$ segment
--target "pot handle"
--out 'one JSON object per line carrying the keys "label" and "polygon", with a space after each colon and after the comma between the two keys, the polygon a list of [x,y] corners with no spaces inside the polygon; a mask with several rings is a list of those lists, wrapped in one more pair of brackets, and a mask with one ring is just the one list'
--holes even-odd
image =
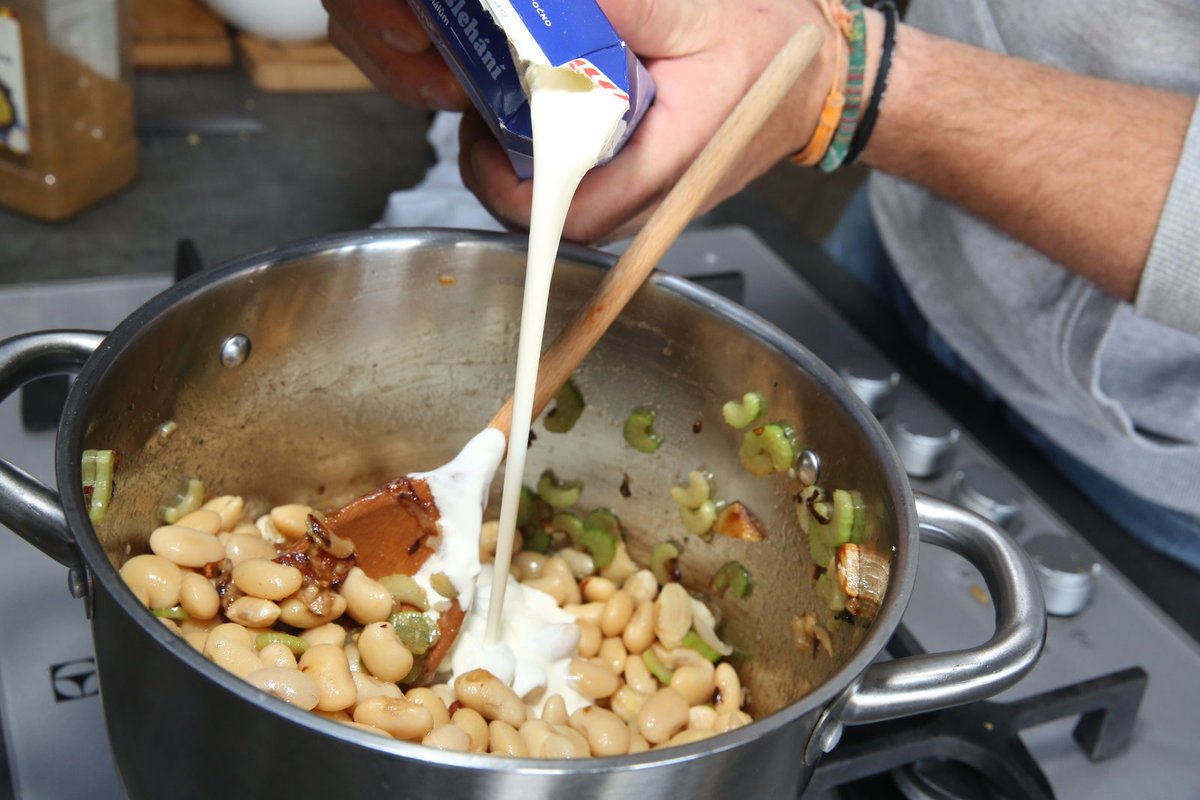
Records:
{"label": "pot handle", "polygon": [[[0,522],[56,561],[70,568],[79,564],[80,560],[58,494],[9,462],[0,459]],[[7,397],[25,383],[51,375],[77,371],[100,345],[106,334],[98,332],[61,330],[41,332],[14,337],[0,342],[0,401]]]}
{"label": "pot handle", "polygon": [[843,725],[868,723],[933,711],[990,697],[1014,684],[1034,667],[1043,647],[1046,631],[1046,617],[1042,592],[1028,555],[1001,528],[968,510],[920,492],[915,496],[921,539],[961,555],[981,572],[996,606],[996,629],[991,639],[978,647],[937,654],[918,655],[873,664],[821,715],[805,756],[810,763],[822,752],[831,750],[840,738]]}

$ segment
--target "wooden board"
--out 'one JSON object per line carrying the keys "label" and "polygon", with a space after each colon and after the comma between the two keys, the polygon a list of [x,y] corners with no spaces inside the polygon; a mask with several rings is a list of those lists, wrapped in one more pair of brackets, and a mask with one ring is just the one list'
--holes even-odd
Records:
{"label": "wooden board", "polygon": [[326,41],[306,43],[278,43],[245,33],[238,33],[237,42],[240,61],[256,86],[265,91],[284,92],[333,91],[359,91],[373,89],[372,84],[348,58]]}
{"label": "wooden board", "polygon": [[131,20],[133,64],[136,69],[148,69],[179,70],[205,68],[219,69],[231,67],[234,61],[232,39],[226,24],[198,0],[134,0]]}

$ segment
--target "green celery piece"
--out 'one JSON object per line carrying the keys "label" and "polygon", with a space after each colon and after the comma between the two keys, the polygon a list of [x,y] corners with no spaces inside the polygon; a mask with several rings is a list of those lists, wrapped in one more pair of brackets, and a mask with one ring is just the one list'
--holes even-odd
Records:
{"label": "green celery piece", "polygon": [[830,516],[831,520],[830,524],[822,526],[821,533],[825,544],[832,548],[851,541],[857,528],[860,534],[864,526],[863,518],[865,509],[860,494],[855,491],[837,489],[832,492]]}
{"label": "green celery piece", "polygon": [[582,394],[572,381],[568,380],[559,391],[556,396],[555,406],[547,414],[543,420],[543,426],[548,431],[556,433],[565,433],[571,430],[579,418],[585,406]]}
{"label": "green celery piece", "polygon": [[678,563],[672,564],[678,559],[682,552],[682,548],[674,541],[664,541],[656,544],[652,550],[650,561],[651,570],[658,581],[659,585],[664,585],[675,580],[674,574],[678,572]]}
{"label": "green celery piece", "polygon": [[705,471],[697,469],[689,472],[687,486],[673,486],[670,490],[671,497],[682,509],[698,509],[702,504],[711,499],[713,478]]}
{"label": "green celery piece", "polygon": [[89,514],[89,519],[93,524],[97,524],[104,518],[111,500],[113,488],[113,477],[115,465],[115,451],[108,449],[95,451],[94,462],[94,477]]}
{"label": "green celery piece", "polygon": [[532,522],[534,516],[536,503],[536,496],[528,486],[522,486],[519,501],[516,523],[517,527],[523,527]]}
{"label": "green celery piece", "polygon": [[553,515],[551,522],[551,529],[555,531],[561,531],[569,536],[574,546],[579,546],[581,541],[584,526],[582,520],[575,514],[568,511],[561,511]]}
{"label": "green celery piece", "polygon": [[718,514],[716,505],[709,499],[695,509],[679,507],[679,514],[681,522],[686,530],[694,535],[703,537],[710,532]]}
{"label": "green celery piece", "polygon": [[832,573],[827,571],[817,578],[815,587],[818,595],[832,612],[839,613],[845,609],[845,604],[848,598],[838,585]]}
{"label": "green celery piece", "polygon": [[664,685],[669,685],[674,672],[662,664],[655,654],[652,648],[649,648],[642,653],[642,659],[649,672]]}
{"label": "green celery piece", "polygon": [[308,642],[300,637],[276,631],[268,631],[256,635],[255,642],[256,649],[260,650],[272,643],[280,643],[286,645],[294,655],[299,656],[306,652],[309,646]]}
{"label": "green celery piece", "polygon": [[545,470],[540,477],[537,486],[537,494],[549,505],[555,509],[563,509],[571,507],[579,501],[584,485],[578,481],[561,481],[557,478],[552,470]]}
{"label": "green celery piece", "polygon": [[614,535],[605,530],[585,526],[581,536],[580,543],[592,556],[594,566],[599,569],[609,565],[615,556],[616,548],[616,539]]}
{"label": "green celery piece", "polygon": [[741,402],[731,401],[725,403],[722,409],[723,417],[727,424],[738,429],[743,428],[758,420],[766,412],[766,400],[759,392],[748,392],[744,394]]}
{"label": "green celery piece", "polygon": [[615,538],[620,537],[620,528],[619,521],[616,515],[609,509],[601,507],[595,509],[588,514],[583,522],[583,528],[595,528],[607,532]]}
{"label": "green celery piece", "polygon": [[522,549],[525,550],[545,554],[549,549],[553,540],[550,533],[541,527],[537,527],[525,536]]}
{"label": "green celery piece", "polygon": [[682,638],[682,646],[695,650],[712,662],[716,662],[720,659],[721,654],[715,650],[702,639],[696,631],[692,629]]}
{"label": "green celery piece", "polygon": [[398,637],[408,650],[415,656],[423,656],[433,645],[436,639],[436,630],[429,618],[422,613],[414,611],[399,611],[393,613],[389,619]]}
{"label": "green celery piece", "polygon": [[729,561],[720,567],[714,575],[711,584],[715,592],[722,593],[727,590],[731,591],[735,597],[741,599],[749,596],[753,588],[753,579],[747,569],[738,561]]}
{"label": "green celery piece", "polygon": [[185,620],[189,618],[186,612],[178,605],[173,607],[160,607],[151,609],[152,614],[157,617],[180,621]]}
{"label": "green celery piece", "polygon": [[642,406],[634,409],[626,419],[623,428],[623,434],[627,443],[635,449],[641,452],[648,453],[656,451],[661,445],[663,438],[652,429],[655,419],[655,412],[647,406]]}
{"label": "green celery piece", "polygon": [[798,448],[794,431],[786,422],[775,422],[748,430],[743,438],[743,442],[739,450],[739,457],[744,467],[753,475],[762,476],[777,472],[786,472],[794,462]]}

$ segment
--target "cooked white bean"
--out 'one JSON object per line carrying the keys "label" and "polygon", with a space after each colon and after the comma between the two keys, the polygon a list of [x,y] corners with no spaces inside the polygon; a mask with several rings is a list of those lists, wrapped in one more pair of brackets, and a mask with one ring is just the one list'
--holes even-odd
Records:
{"label": "cooked white bean", "polygon": [[279,619],[281,612],[280,607],[271,601],[247,595],[238,598],[226,609],[225,615],[230,621],[235,622],[250,628],[263,628],[271,626]]}
{"label": "cooked white bean", "polygon": [[273,543],[264,539],[256,532],[252,534],[234,532],[230,534],[224,543],[225,555],[235,567],[248,559],[260,559],[271,560],[277,557],[278,551]]}
{"label": "cooked white bean", "polygon": [[653,601],[658,595],[658,581],[651,570],[642,569],[629,576],[622,585],[622,589],[632,597],[637,602],[644,600]]}
{"label": "cooked white bean", "polygon": [[357,705],[354,709],[353,718],[355,722],[370,725],[385,731],[395,738],[407,740],[420,740],[434,728],[433,719],[428,710],[415,703],[399,698],[375,696]]}
{"label": "cooked white bean", "polygon": [[515,576],[519,581],[524,582],[539,577],[549,556],[529,550],[523,550],[515,553],[512,559],[512,565],[515,570]]}
{"label": "cooked white bean", "polygon": [[213,562],[222,560],[225,556],[225,548],[215,536],[195,529],[177,525],[164,525],[154,530],[150,537],[149,544],[152,551],[180,566],[201,567]]}
{"label": "cooked white bean", "polygon": [[356,566],[350,569],[339,593],[346,599],[347,611],[354,620],[363,625],[386,620],[393,611],[393,594],[381,584],[368,576],[362,569]]}
{"label": "cooked white bean", "polygon": [[656,745],[667,741],[686,726],[689,719],[689,707],[685,699],[677,692],[670,688],[662,688],[648,699],[639,713],[637,721],[639,732],[650,743]]}
{"label": "cooked white bean", "polygon": [[605,604],[597,601],[580,604],[568,604],[563,607],[563,610],[575,617],[577,622],[584,621],[599,625],[603,616]]}
{"label": "cooked white bean", "polygon": [[219,515],[221,522],[221,530],[230,531],[238,524],[244,511],[244,499],[239,496],[225,495],[212,498],[200,507],[205,510],[214,511]]}
{"label": "cooked white bean", "polygon": [[614,674],[619,675],[623,674],[628,654],[621,638],[614,636],[603,641],[598,652],[598,658],[605,663]]}
{"label": "cooked white bean", "polygon": [[232,573],[233,582],[240,590],[251,596],[272,601],[283,600],[299,590],[303,582],[303,574],[295,567],[260,558],[245,559],[234,567]]}
{"label": "cooked white bean", "polygon": [[413,667],[413,655],[397,636],[394,628],[389,622],[374,622],[364,627],[358,639],[358,648],[364,666],[375,676],[388,681],[399,681],[409,674]]}
{"label": "cooked white bean", "polygon": [[190,572],[182,572],[179,596],[179,604],[190,618],[205,620],[214,619],[220,609],[220,601],[217,591],[210,581],[198,573]]}
{"label": "cooked white bean", "polygon": [[312,646],[319,644],[330,644],[340,647],[345,646],[347,637],[345,628],[336,623],[329,623],[302,631],[299,637]]}
{"label": "cooked white bean", "polygon": [[648,696],[657,691],[660,687],[658,680],[650,672],[643,659],[640,655],[632,655],[626,659],[624,672],[625,680],[630,687],[638,692]]}
{"label": "cooked white bean", "polygon": [[381,680],[361,671],[356,672],[352,670],[351,674],[355,685],[356,695],[356,704],[360,704],[371,698],[380,696],[398,699],[404,697],[401,689],[394,683]]}
{"label": "cooked white bean", "polygon": [[638,604],[628,624],[622,634],[622,639],[629,653],[639,655],[653,643],[655,636],[654,620],[655,614],[654,602],[649,600],[642,600]]}
{"label": "cooked white bean", "polygon": [[557,694],[552,694],[544,701],[541,717],[542,720],[552,725],[556,725],[567,724],[569,720],[565,703],[561,695]]}
{"label": "cooked white bean", "polygon": [[176,564],[161,556],[148,554],[136,556],[130,559],[121,567],[120,575],[133,592],[147,603],[150,608],[168,608],[179,604],[183,573]]}
{"label": "cooked white bean", "polygon": [[682,695],[690,706],[710,703],[713,697],[714,683],[714,669],[711,663],[705,661],[703,667],[699,664],[689,664],[674,669],[668,685]]}
{"label": "cooked white bean", "polygon": [[214,536],[222,530],[222,519],[217,512],[203,509],[199,509],[183,516],[174,524],[195,529]]}
{"label": "cooked white bean", "polygon": [[715,686],[719,696],[719,700],[716,704],[716,709],[719,713],[739,710],[743,704],[744,698],[739,678],[733,667],[726,662],[724,662],[716,666],[714,677]]}
{"label": "cooked white bean", "polygon": [[580,630],[580,640],[577,648],[578,654],[586,659],[597,655],[603,640],[603,636],[598,625],[587,621],[579,621],[577,624]]}
{"label": "cooked white bean", "polygon": [[452,724],[444,724],[435,727],[421,740],[422,744],[436,749],[463,752],[469,752],[472,743],[468,734],[460,728]]}
{"label": "cooked white bean", "polygon": [[327,613],[320,615],[313,613],[304,601],[295,595],[280,601],[281,619],[287,625],[305,630],[321,626],[339,618],[345,611],[346,601],[338,594],[332,593],[328,595],[329,600]]}
{"label": "cooked white bean", "polygon": [[256,671],[244,677],[247,682],[293,705],[306,710],[311,710],[316,707],[320,696],[320,691],[316,683],[308,676],[298,670],[270,666]]}
{"label": "cooked white bean", "polygon": [[717,733],[723,733],[750,724],[753,720],[749,714],[740,710],[733,710],[716,713],[713,725],[713,730]]}
{"label": "cooked white bean", "polygon": [[440,725],[449,724],[451,720],[448,709],[439,696],[428,687],[416,687],[406,692],[405,696],[408,701],[416,703],[429,710],[434,721],[435,727]]}
{"label": "cooked white bean", "polygon": [[549,724],[541,720],[529,718],[518,729],[520,735],[525,743],[529,755],[533,757],[541,757],[543,750],[543,744],[546,738],[553,734],[553,730]]}
{"label": "cooked white bean", "polygon": [[715,734],[711,731],[697,729],[685,729],[676,734],[667,741],[667,746],[676,746],[688,744],[709,738]]}
{"label": "cooked white bean", "polygon": [[290,539],[298,539],[306,536],[308,515],[315,513],[311,507],[301,504],[286,504],[272,508],[269,514],[269,518],[275,531]]}
{"label": "cooked white bean", "polygon": [[711,705],[695,705],[690,708],[689,714],[688,729],[712,731],[714,727],[718,714]]}
{"label": "cooked white bean", "polygon": [[636,723],[632,723],[627,726],[630,730],[630,744],[629,753],[634,754],[649,751],[650,745],[637,729]]}
{"label": "cooked white bean", "polygon": [[608,697],[615,693],[620,684],[618,678],[604,663],[574,658],[569,662],[566,673],[566,680],[569,685],[582,695],[592,700]]}
{"label": "cooked white bean", "polygon": [[228,671],[242,678],[264,667],[263,663],[255,651],[251,634],[242,625],[230,622],[219,625],[210,632],[204,644],[203,652],[205,656]]}
{"label": "cooked white bean", "polygon": [[459,707],[451,718],[451,723],[463,730],[470,737],[470,751],[475,752],[486,752],[489,744],[489,724],[479,713],[472,709],[464,707]]}
{"label": "cooked white bean", "polygon": [[692,626],[692,609],[690,597],[680,583],[671,582],[663,586],[655,602],[654,630],[659,639],[666,647],[678,647]]}
{"label": "cooked white bean", "polygon": [[296,658],[289,647],[281,642],[271,642],[258,651],[258,655],[261,661],[268,667],[297,670],[298,666]]}
{"label": "cooked white bean", "polygon": [[595,570],[594,561],[591,555],[573,548],[568,547],[558,551],[558,556],[566,562],[574,578],[578,581],[594,574]]}
{"label": "cooked white bean", "polygon": [[500,720],[495,720],[488,723],[488,753],[507,755],[517,757],[527,757],[529,753],[528,745],[520,733],[512,726]]}
{"label": "cooked white bean", "polygon": [[208,636],[208,632],[198,631],[183,631],[183,637],[193,648],[202,653]]}
{"label": "cooked white bean", "polygon": [[602,631],[606,637],[620,636],[630,621],[636,607],[636,603],[632,596],[622,590],[618,590],[610,596],[605,603],[600,625]]}
{"label": "cooked white bean", "polygon": [[591,755],[606,756],[621,755],[628,752],[630,741],[629,731],[624,721],[614,712],[595,706],[589,706],[579,710],[571,716],[572,727],[582,731],[586,737]]}
{"label": "cooked white bean", "polygon": [[[480,529],[479,552],[480,562],[483,564],[494,563],[496,549],[498,544],[499,522],[495,520],[483,521]],[[519,552],[514,545],[514,552]]]}
{"label": "cooked white bean", "polygon": [[460,675],[454,682],[456,698],[461,704],[478,712],[488,721],[499,719],[519,729],[527,716],[526,706],[513,690],[485,669],[475,669]]}
{"label": "cooked white bean", "polygon": [[617,589],[616,583],[608,579],[598,576],[584,578],[580,585],[581,592],[585,601],[604,603]]}
{"label": "cooked white bean", "polygon": [[562,755],[551,756],[548,751],[548,747],[545,743],[543,747],[546,751],[546,757],[580,758],[590,756],[590,749],[587,739],[583,733],[572,728],[567,724],[561,725],[552,725],[551,728],[554,735],[561,737],[569,743],[570,750]]}
{"label": "cooked white bean", "polygon": [[649,695],[637,691],[627,685],[622,685],[610,699],[610,709],[627,723],[636,720],[637,716]]}
{"label": "cooked white bean", "polygon": [[448,684],[442,683],[434,684],[428,687],[432,691],[441,699],[444,705],[448,708],[455,703],[457,699],[453,687]]}
{"label": "cooked white bean", "polygon": [[[344,650],[331,644],[320,644],[311,647],[302,655],[299,661],[300,670],[311,677],[317,684],[320,689],[320,698],[317,707],[324,711],[334,711],[346,709],[354,705],[356,700],[356,689]],[[369,724],[377,724],[370,721],[365,721]]]}

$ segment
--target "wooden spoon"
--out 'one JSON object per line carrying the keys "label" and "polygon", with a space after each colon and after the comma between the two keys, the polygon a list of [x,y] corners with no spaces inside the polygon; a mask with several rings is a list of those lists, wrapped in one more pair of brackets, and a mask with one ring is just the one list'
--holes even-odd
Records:
{"label": "wooden spoon", "polygon": [[[533,415],[536,419],[605,332],[715,188],[820,49],[824,36],[815,25],[804,25],[789,39],[659,206],[614,267],[606,274],[590,299],[547,349],[539,364]],[[359,565],[370,577],[416,573],[433,552],[427,542],[438,534],[438,510],[428,485],[421,477],[403,476],[327,516],[326,525],[339,536],[353,541]],[[455,599],[450,610],[439,618],[439,640],[426,656],[424,675],[432,674],[451,645],[465,614]],[[511,396],[487,426],[508,436],[512,421]]]}

